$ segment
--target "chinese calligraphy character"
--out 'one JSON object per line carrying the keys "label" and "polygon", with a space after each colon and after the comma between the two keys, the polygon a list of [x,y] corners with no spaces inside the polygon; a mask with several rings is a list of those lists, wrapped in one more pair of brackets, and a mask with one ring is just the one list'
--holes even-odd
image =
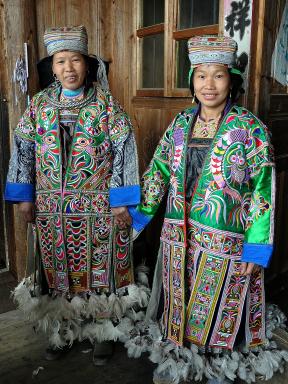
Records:
{"label": "chinese calligraphy character", "polygon": [[234,37],[234,32],[239,30],[240,34],[240,40],[242,40],[244,36],[246,27],[250,25],[252,21],[248,18],[248,14],[250,7],[250,0],[244,0],[240,1],[233,1],[231,4],[231,13],[225,18],[226,20],[225,30],[229,32],[230,37]]}

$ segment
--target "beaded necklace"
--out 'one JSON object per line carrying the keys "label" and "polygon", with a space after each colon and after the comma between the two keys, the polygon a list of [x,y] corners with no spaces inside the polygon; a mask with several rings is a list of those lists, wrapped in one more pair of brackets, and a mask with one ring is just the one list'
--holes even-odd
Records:
{"label": "beaded necklace", "polygon": [[[87,94],[85,98],[84,95],[84,87],[83,90],[83,97],[81,98],[76,97],[72,97],[70,101],[69,97],[65,96],[65,102],[61,99],[62,91],[62,87],[58,85],[53,85],[47,89],[46,92],[46,101],[51,105],[56,108],[61,109],[79,109],[88,105],[94,100],[95,100],[96,94],[97,93],[96,88],[93,87],[89,89]],[[56,95],[60,95],[60,101],[56,96]]]}
{"label": "beaded necklace", "polygon": [[218,128],[219,121],[221,117],[221,116],[215,119],[209,120],[211,121],[206,122],[198,115],[196,122],[195,122],[192,134],[192,138],[213,138]]}

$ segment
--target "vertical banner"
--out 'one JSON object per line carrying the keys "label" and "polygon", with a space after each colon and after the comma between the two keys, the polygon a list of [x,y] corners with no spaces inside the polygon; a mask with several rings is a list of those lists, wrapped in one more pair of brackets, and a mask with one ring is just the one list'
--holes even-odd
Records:
{"label": "vertical banner", "polygon": [[250,51],[251,42],[252,16],[253,0],[244,0],[238,1],[224,0],[224,35],[229,36],[235,40],[238,45],[238,53],[237,51],[238,64],[241,68],[245,68],[244,76],[245,80],[244,84],[244,88],[247,88],[247,80],[249,77]]}

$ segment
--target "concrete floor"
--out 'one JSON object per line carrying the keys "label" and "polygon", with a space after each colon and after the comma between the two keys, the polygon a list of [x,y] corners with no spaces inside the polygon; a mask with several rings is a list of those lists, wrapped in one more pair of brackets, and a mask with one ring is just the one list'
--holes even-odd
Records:
{"label": "concrete floor", "polygon": [[[46,346],[46,338],[40,334],[35,334],[31,323],[24,321],[20,311],[16,310],[9,294],[17,282],[8,274],[0,274],[0,384],[68,384],[152,384],[152,376],[155,365],[150,362],[146,356],[139,359],[128,359],[125,347],[119,344],[116,345],[115,353],[109,365],[102,367],[95,367],[92,363],[92,351],[91,346],[88,342],[76,344],[70,352],[57,361],[49,362],[44,359],[44,353]],[[276,375],[266,384],[288,384],[288,365],[283,375]],[[287,302],[287,296],[282,294],[283,301]],[[33,371],[37,370],[41,366],[37,375],[33,375]]]}
{"label": "concrete floor", "polygon": [[[21,312],[17,310],[11,298],[11,292],[17,283],[10,273],[2,273],[0,276],[0,384],[26,384],[30,383],[53,384],[127,384],[148,384],[152,383],[153,365],[147,358],[137,359],[129,359],[125,348],[120,344],[116,344],[114,356],[109,365],[102,367],[95,367],[92,363],[92,348],[89,342],[77,343],[70,352],[63,356],[60,360],[51,362],[45,360],[44,355],[46,347],[46,340],[44,336],[34,332],[32,324],[23,320],[23,316]],[[40,366],[44,368],[39,370],[38,375],[33,375],[33,371],[37,370]]]}
{"label": "concrete floor", "polygon": [[[46,361],[43,357],[44,351],[46,346],[46,342],[44,337],[34,332],[30,322],[23,321],[22,314],[17,309],[0,315],[0,384],[29,384],[27,383],[55,384],[152,384],[152,374],[154,366],[145,356],[140,359],[129,359],[123,346],[117,344],[114,356],[109,365],[102,367],[95,367],[91,362],[91,345],[87,342],[75,345],[73,349],[59,360],[51,362]],[[286,369],[285,375],[276,375],[266,384],[288,384],[288,369]],[[33,375],[33,371],[40,367],[42,367],[37,375]]]}
{"label": "concrete floor", "polygon": [[[102,367],[95,367],[91,362],[92,352],[82,353],[92,348],[89,343],[84,343],[78,344],[68,353],[59,360],[51,362],[46,361],[43,356],[46,345],[45,339],[40,334],[36,335],[28,322],[24,322],[21,314],[17,309],[0,315],[0,384],[26,384],[30,383],[53,384],[119,384],[148,384],[152,383],[153,364],[149,362],[147,358],[139,359],[129,359],[123,346],[117,344],[114,356],[109,365]],[[43,367],[35,377],[32,372],[39,367]]]}

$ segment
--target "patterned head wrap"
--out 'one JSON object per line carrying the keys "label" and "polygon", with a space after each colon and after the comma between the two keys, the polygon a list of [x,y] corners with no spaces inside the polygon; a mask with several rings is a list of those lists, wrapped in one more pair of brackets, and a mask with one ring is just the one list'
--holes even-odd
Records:
{"label": "patterned head wrap", "polygon": [[48,55],[51,56],[58,52],[65,50],[69,50],[78,52],[84,55],[88,55],[88,39],[87,32],[85,27],[81,25],[82,26],[69,27],[65,27],[49,28],[45,31],[44,36],[44,43],[47,49]]}
{"label": "patterned head wrap", "polygon": [[194,68],[202,64],[222,64],[228,66],[234,74],[242,75],[240,71],[234,68],[236,61],[237,42],[231,38],[226,36],[204,35],[202,36],[194,36],[188,40],[188,51],[189,59],[191,63],[191,68],[189,74],[189,82],[190,84],[190,79],[193,72]]}

